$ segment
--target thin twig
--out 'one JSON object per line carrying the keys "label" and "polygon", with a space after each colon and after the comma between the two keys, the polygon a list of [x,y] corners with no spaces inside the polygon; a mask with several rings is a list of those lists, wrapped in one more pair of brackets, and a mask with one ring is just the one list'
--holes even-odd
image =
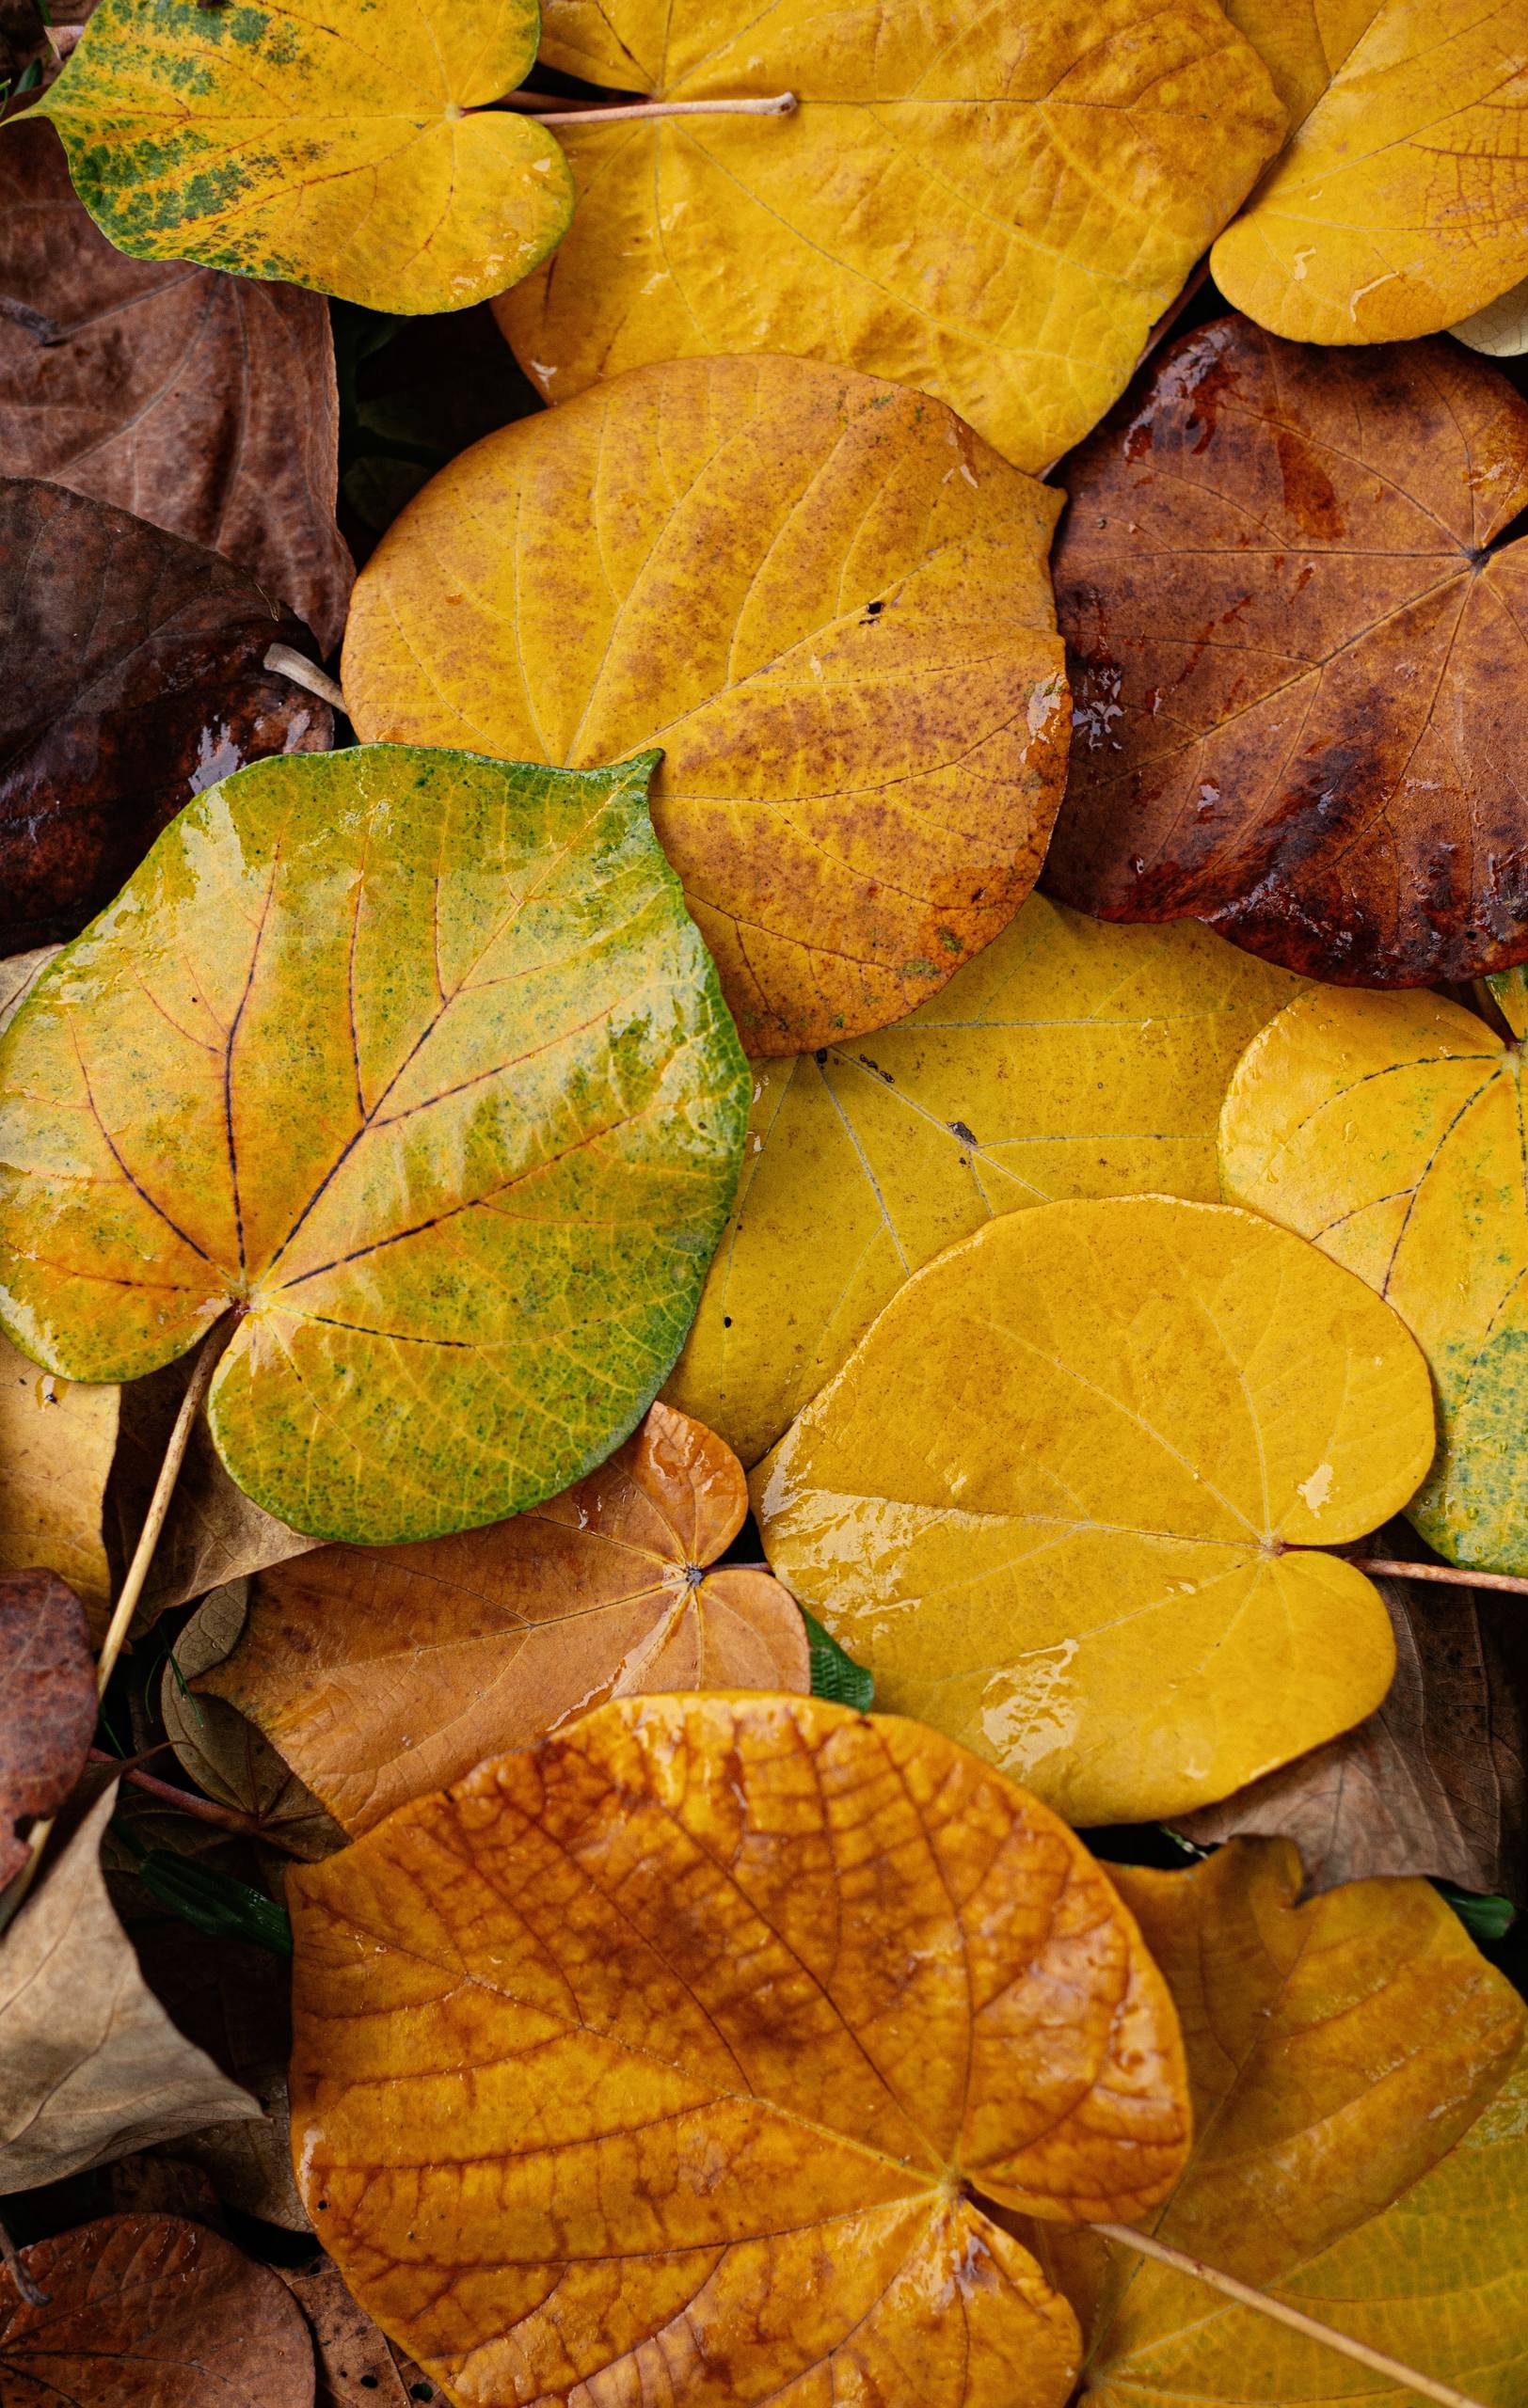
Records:
{"label": "thin twig", "polygon": [[1528,1578],[1472,1570],[1448,1565],[1384,1559],[1350,1557],[1345,1560],[1367,1576],[1437,1582],[1449,1585],[1487,1589],[1528,1596]]}
{"label": "thin twig", "polygon": [[273,643],[263,657],[263,666],[277,673],[284,675],[342,711],[347,709],[342,688],[319,667],[291,647],[281,643]]}
{"label": "thin twig", "polygon": [[794,114],[799,104],[796,95],[788,91],[772,97],[679,102],[649,102],[540,112],[540,123],[557,125],[653,119],[688,116],[739,115],[785,118]]}
{"label": "thin twig", "polygon": [[8,2272],[18,2293],[28,2307],[39,2308],[51,2305],[51,2295],[38,2284],[23,2264],[12,2239],[4,2222],[0,2219],[0,2261]]}
{"label": "thin twig", "polygon": [[[250,1814],[188,1791],[135,1768],[126,1768],[121,1777],[168,1807],[244,1837],[263,1842],[301,1861],[301,1852],[276,1830]],[[90,1762],[116,1764],[119,1761],[102,1751],[90,1750]]]}
{"label": "thin twig", "polygon": [[1398,2384],[1440,2403],[1441,2408],[1483,2408],[1478,2400],[1320,2322],[1278,2299],[1125,2225],[1101,2224],[1093,2227],[1108,2241],[1164,2264],[1313,2340]]}

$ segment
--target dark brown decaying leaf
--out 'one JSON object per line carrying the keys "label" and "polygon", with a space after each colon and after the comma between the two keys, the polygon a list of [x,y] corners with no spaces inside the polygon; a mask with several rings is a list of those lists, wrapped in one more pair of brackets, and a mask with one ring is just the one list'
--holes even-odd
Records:
{"label": "dark brown decaying leaf", "polygon": [[315,2390],[311,2347],[302,2317],[280,2279],[217,2235],[174,2216],[124,2215],[103,2218],[24,2251],[24,2269],[48,2295],[46,2305],[21,2303],[10,2276],[0,2271],[0,2400],[10,2408],[313,2408]]}
{"label": "dark brown decaying leaf", "polygon": [[1495,369],[1444,341],[1335,351],[1282,342],[1233,317],[1186,336],[1161,357],[1145,388],[1074,454],[1062,471],[1072,498],[1056,560],[1058,613],[1073,655],[1074,736],[1068,788],[1044,874],[1049,892],[1106,920],[1196,919],[1284,967],[1336,982],[1402,987],[1472,977],[1528,958],[1528,862],[1518,735],[1528,703],[1528,545],[1489,547],[1528,502],[1528,406]]}
{"label": "dark brown decaying leaf", "polygon": [[84,1608],[72,1589],[50,1572],[41,1570],[0,1576],[0,1890],[6,1886],[25,1862],[29,1852],[20,1828],[27,1818],[53,1815],[68,1797],[87,1758],[96,1717],[96,1681]]}
{"label": "dark brown decaying leaf", "polygon": [[333,723],[329,707],[262,664],[273,641],[312,653],[312,641],[300,622],[271,606],[243,570],[120,511],[38,480],[0,479],[0,949],[9,952],[76,932],[121,884],[157,833],[194,794],[246,763],[272,753],[328,749]]}
{"label": "dark brown decaying leaf", "polygon": [[317,2376],[315,2408],[410,2408],[409,2395],[389,2343],[370,2316],[352,2297],[333,2262],[322,2255],[311,2266],[299,2270],[280,2269],[281,2276],[307,2321],[313,2345]]}
{"label": "dark brown decaying leaf", "polygon": [[1298,1845],[1308,1893],[1370,1876],[1427,1874],[1473,1892],[1502,1893],[1528,1906],[1528,1620],[1517,1599],[1381,1579],[1376,1582],[1394,1625],[1398,1661],[1393,1686],[1379,1709],[1357,1728],[1218,1803],[1175,1822],[1174,1828],[1198,1844],[1215,1845],[1243,1834],[1285,1835]]}
{"label": "dark brown decaying leaf", "polygon": [[235,562],[314,630],[326,653],[341,637],[354,568],[334,517],[338,486],[338,402],[328,309],[321,294],[191,266],[130,259],[106,241],[72,191],[61,141],[41,119],[17,124],[0,146],[0,457],[10,474],[43,477],[119,507]]}

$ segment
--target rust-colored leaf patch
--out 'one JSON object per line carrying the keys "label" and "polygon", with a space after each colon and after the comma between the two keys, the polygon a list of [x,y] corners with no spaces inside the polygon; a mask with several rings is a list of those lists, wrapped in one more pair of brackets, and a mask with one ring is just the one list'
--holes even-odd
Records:
{"label": "rust-colored leaf patch", "polygon": [[96,1684],[85,1612],[73,1591],[49,1571],[0,1575],[0,1890],[19,1872],[29,1852],[19,1828],[28,1817],[53,1814],[68,1797],[86,1760],[96,1718]]}

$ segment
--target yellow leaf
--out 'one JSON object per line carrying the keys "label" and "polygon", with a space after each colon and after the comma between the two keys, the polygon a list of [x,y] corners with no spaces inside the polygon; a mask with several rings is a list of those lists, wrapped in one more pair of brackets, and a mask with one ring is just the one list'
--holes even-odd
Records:
{"label": "yellow leaf", "polygon": [[611,1695],[705,1687],[807,1690],[810,1666],[804,1623],[788,1591],[765,1572],[726,1566],[701,1576],[740,1529],[749,1502],[741,1467],[721,1440],[684,1415],[655,1403],[635,1435],[604,1465],[561,1497],[490,1529],[395,1549],[326,1549],[263,1575],[252,1585],[248,1618],[228,1660],[198,1681],[209,1712],[246,1714],[351,1833],[366,1830],[401,1804],[459,1778],[488,1754],[527,1744]]}
{"label": "yellow leaf", "polygon": [[1166,1990],[1102,1871],[1044,1808],[931,1732],[806,1699],[712,1695],[621,1701],[397,1814],[326,1864],[294,1872],[293,2131],[306,2203],[351,2290],[396,2340],[475,2408],[580,2399],[709,2408],[741,2400],[936,2402],[946,2408],[1061,2408],[1076,2371],[1076,2326],[1034,2263],[966,2192],[1063,2222],[1150,2204],[1174,2180],[1187,2142],[1180,2046]]}
{"label": "yellow leaf", "polygon": [[1528,278],[1524,279],[1449,329],[1456,339],[1476,351],[1497,358],[1520,357],[1528,348]]}
{"label": "yellow leaf", "polygon": [[1188,923],[1122,929],[1087,919],[1033,895],[1011,925],[935,998],[866,1046],[836,1043],[788,1063],[756,1066],[750,1137],[737,1200],[667,1397],[720,1431],[751,1466],[836,1370],[905,1277],[996,1214],[1059,1198],[1150,1192],[1211,1202],[1219,1196],[1214,1133],[1226,1079],[1249,1038],[1295,990],[1291,977]]}
{"label": "yellow leaf", "polygon": [[530,119],[487,107],[521,81],[536,54],[537,0],[289,0],[279,9],[191,0],[100,0],[67,66],[33,114],[52,119],[64,141],[76,191],[116,247],[140,259],[191,259],[212,267],[309,286],[377,309],[406,313],[458,309],[500,293],[541,261],[567,229],[574,199],[569,166],[552,136]]}
{"label": "yellow leaf", "polygon": [[1064,781],[1069,706],[1045,559],[1061,496],[1012,470],[941,405],[904,388],[796,360],[686,361],[640,372],[485,438],[435,478],[389,531],[357,584],[343,661],[344,692],[358,734],[585,767],[661,744],[653,821],[722,974],[726,996],[751,1053],[788,1054],[900,1018],[999,931],[1035,881]]}
{"label": "yellow leaf", "polygon": [[1226,1208],[1143,1197],[1051,1204],[995,1220],[909,1280],[753,1479],[754,1498],[772,1568],[875,1678],[879,1702],[923,1718],[1019,1776],[1074,1824],[1149,1819],[1218,1798],[1363,1718],[1390,1686],[1395,1653],[1384,1605],[1361,1573],[1318,1548],[1366,1533],[1410,1497],[1433,1452],[1433,1411],[1425,1364],[1399,1319],[1354,1279],[1273,1223]]}
{"label": "yellow leaf", "polygon": [[1277,0],[1233,0],[1229,13],[1265,55],[1296,120],[1290,142],[1212,252],[1213,274],[1227,300],[1268,330],[1290,339],[1339,344],[1409,339],[1447,328],[1504,294],[1528,269],[1528,150],[1522,136],[1528,96],[1528,11],[1520,0],[1310,0],[1294,11]]}
{"label": "yellow leaf", "polygon": [[113,1582],[103,1530],[104,1497],[118,1438],[119,1389],[55,1380],[0,1335],[0,1574],[45,1566],[56,1571],[78,1594],[99,1640]]}
{"label": "yellow leaf", "polygon": [[791,119],[706,116],[565,130],[580,200],[558,260],[497,311],[528,374],[557,402],[624,368],[701,353],[772,352],[828,358],[935,392],[1019,467],[1042,469],[1088,432],[1128,381],[1152,326],[1275,149],[1285,122],[1260,63],[1210,0],[1166,0],[1144,19],[1136,0],[1094,0],[1085,8],[1026,0],[977,10],[953,0],[888,11],[881,0],[778,0],[741,16],[719,0],[549,0],[542,59],[596,82],[675,101],[794,92],[802,104]]}
{"label": "yellow leaf", "polygon": [[1377,994],[1316,988],[1293,1002],[1249,1048],[1230,1085],[1221,1123],[1221,1160],[1227,1194],[1298,1230],[1385,1297],[1410,1327],[1427,1357],[1440,1405],[1440,1446],[1429,1479],[1407,1511],[1422,1535],[1452,1562],[1528,1574],[1528,1460],[1520,1441],[1528,1402],[1528,1157],[1523,1135],[1522,1057],[1473,1014],[1427,991]]}

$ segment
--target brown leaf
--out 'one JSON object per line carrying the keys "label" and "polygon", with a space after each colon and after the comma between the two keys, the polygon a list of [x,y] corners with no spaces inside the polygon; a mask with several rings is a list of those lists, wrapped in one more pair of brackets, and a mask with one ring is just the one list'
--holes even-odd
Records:
{"label": "brown leaf", "polygon": [[1528,958],[1528,832],[1515,764],[1528,695],[1528,547],[1490,547],[1528,501],[1528,407],[1495,369],[1442,341],[1331,352],[1281,341],[1233,317],[1186,336],[1162,357],[1138,401],[1116,412],[1066,467],[1072,497],[1057,558],[1058,613],[1074,653],[1074,740],[1068,789],[1046,868],[1049,891],[1106,920],[1200,919],[1257,954],[1324,980],[1391,987],[1468,978]]}
{"label": "brown leaf", "polygon": [[103,1531],[103,1503],[117,1443],[119,1392],[115,1386],[71,1383],[52,1377],[0,1336],[0,1573],[20,1572],[43,1564],[68,1581],[81,1598],[96,1639],[103,1635],[112,1581]]}
{"label": "brown leaf", "polygon": [[261,1732],[235,1706],[217,1695],[193,1695],[193,1687],[221,1664],[238,1641],[247,1622],[247,1589],[243,1581],[212,1592],[181,1631],[160,1676],[159,1703],[164,1727],[182,1767],[208,1798],[239,1810],[275,1837],[284,1849],[309,1859],[324,1856],[343,1844],[343,1833]]}
{"label": "brown leaf", "polygon": [[1218,1803],[1174,1822],[1185,1837],[1209,1846],[1241,1834],[1285,1835],[1299,1846],[1308,1895],[1368,1876],[1429,1875],[1472,1892],[1500,1893],[1528,1906],[1528,1624],[1518,1603],[1483,1592],[1377,1580],[1396,1634],[1395,1681],[1379,1709],[1355,1729]]}
{"label": "brown leaf", "polygon": [[103,2172],[107,2200],[113,2213],[185,2217],[215,2231],[226,2230],[220,2204],[206,2172],[179,2153],[155,2148],[116,2161]]}
{"label": "brown leaf", "polygon": [[115,1782],[95,1804],[6,1934],[0,1951],[0,2195],[51,2182],[162,2140],[199,2131],[214,2121],[258,2116],[259,2105],[180,2035],[143,1980],[135,1953],[111,1907],[98,1862],[102,1836],[115,1801]]}
{"label": "brown leaf", "polygon": [[23,2305],[8,2273],[0,2273],[0,2396],[8,2408],[314,2408],[312,2351],[302,2317],[279,2278],[215,2233],[173,2216],[124,2215],[103,2218],[24,2251],[25,2270],[49,2296],[46,2306]]}
{"label": "brown leaf", "polygon": [[338,400],[328,308],[322,295],[189,265],[131,259],[105,240],[73,193],[62,146],[51,124],[39,119],[15,125],[0,147],[0,451],[11,474],[46,478],[126,511],[235,562],[314,630],[325,653],[340,641],[354,568],[335,519],[338,481]]}
{"label": "brown leaf", "polygon": [[544,1505],[489,1528],[393,1548],[331,1547],[263,1574],[252,1585],[249,1617],[234,1653],[198,1685],[247,1713],[349,1832],[363,1831],[398,1805],[458,1778],[489,1753],[521,1747],[612,1695],[706,1687],[807,1690],[810,1663],[804,1622],[790,1593],[769,1574],[732,1566],[701,1576],[739,1531],[747,1510],[746,1481],[735,1454],[708,1430],[671,1407],[655,1403],[635,1434],[597,1471]]}
{"label": "brown leaf", "polygon": [[69,1796],[88,1755],[96,1718],[96,1677],[84,1609],[72,1589],[49,1571],[38,1570],[0,1575],[0,1890],[20,1871],[29,1853],[20,1827],[30,1817],[54,1815]]}
{"label": "brown leaf", "polygon": [[304,2270],[278,2270],[308,2322],[317,2366],[316,2408],[409,2408],[409,2396],[389,2343],[370,2316],[353,2298],[332,2261],[324,2257]]}
{"label": "brown leaf", "polygon": [[159,831],[196,792],[247,762],[273,753],[327,749],[334,722],[328,706],[261,664],[273,641],[312,651],[306,628],[267,601],[247,575],[226,561],[110,507],[38,480],[0,479],[0,948],[9,951],[75,932],[118,889]]}

